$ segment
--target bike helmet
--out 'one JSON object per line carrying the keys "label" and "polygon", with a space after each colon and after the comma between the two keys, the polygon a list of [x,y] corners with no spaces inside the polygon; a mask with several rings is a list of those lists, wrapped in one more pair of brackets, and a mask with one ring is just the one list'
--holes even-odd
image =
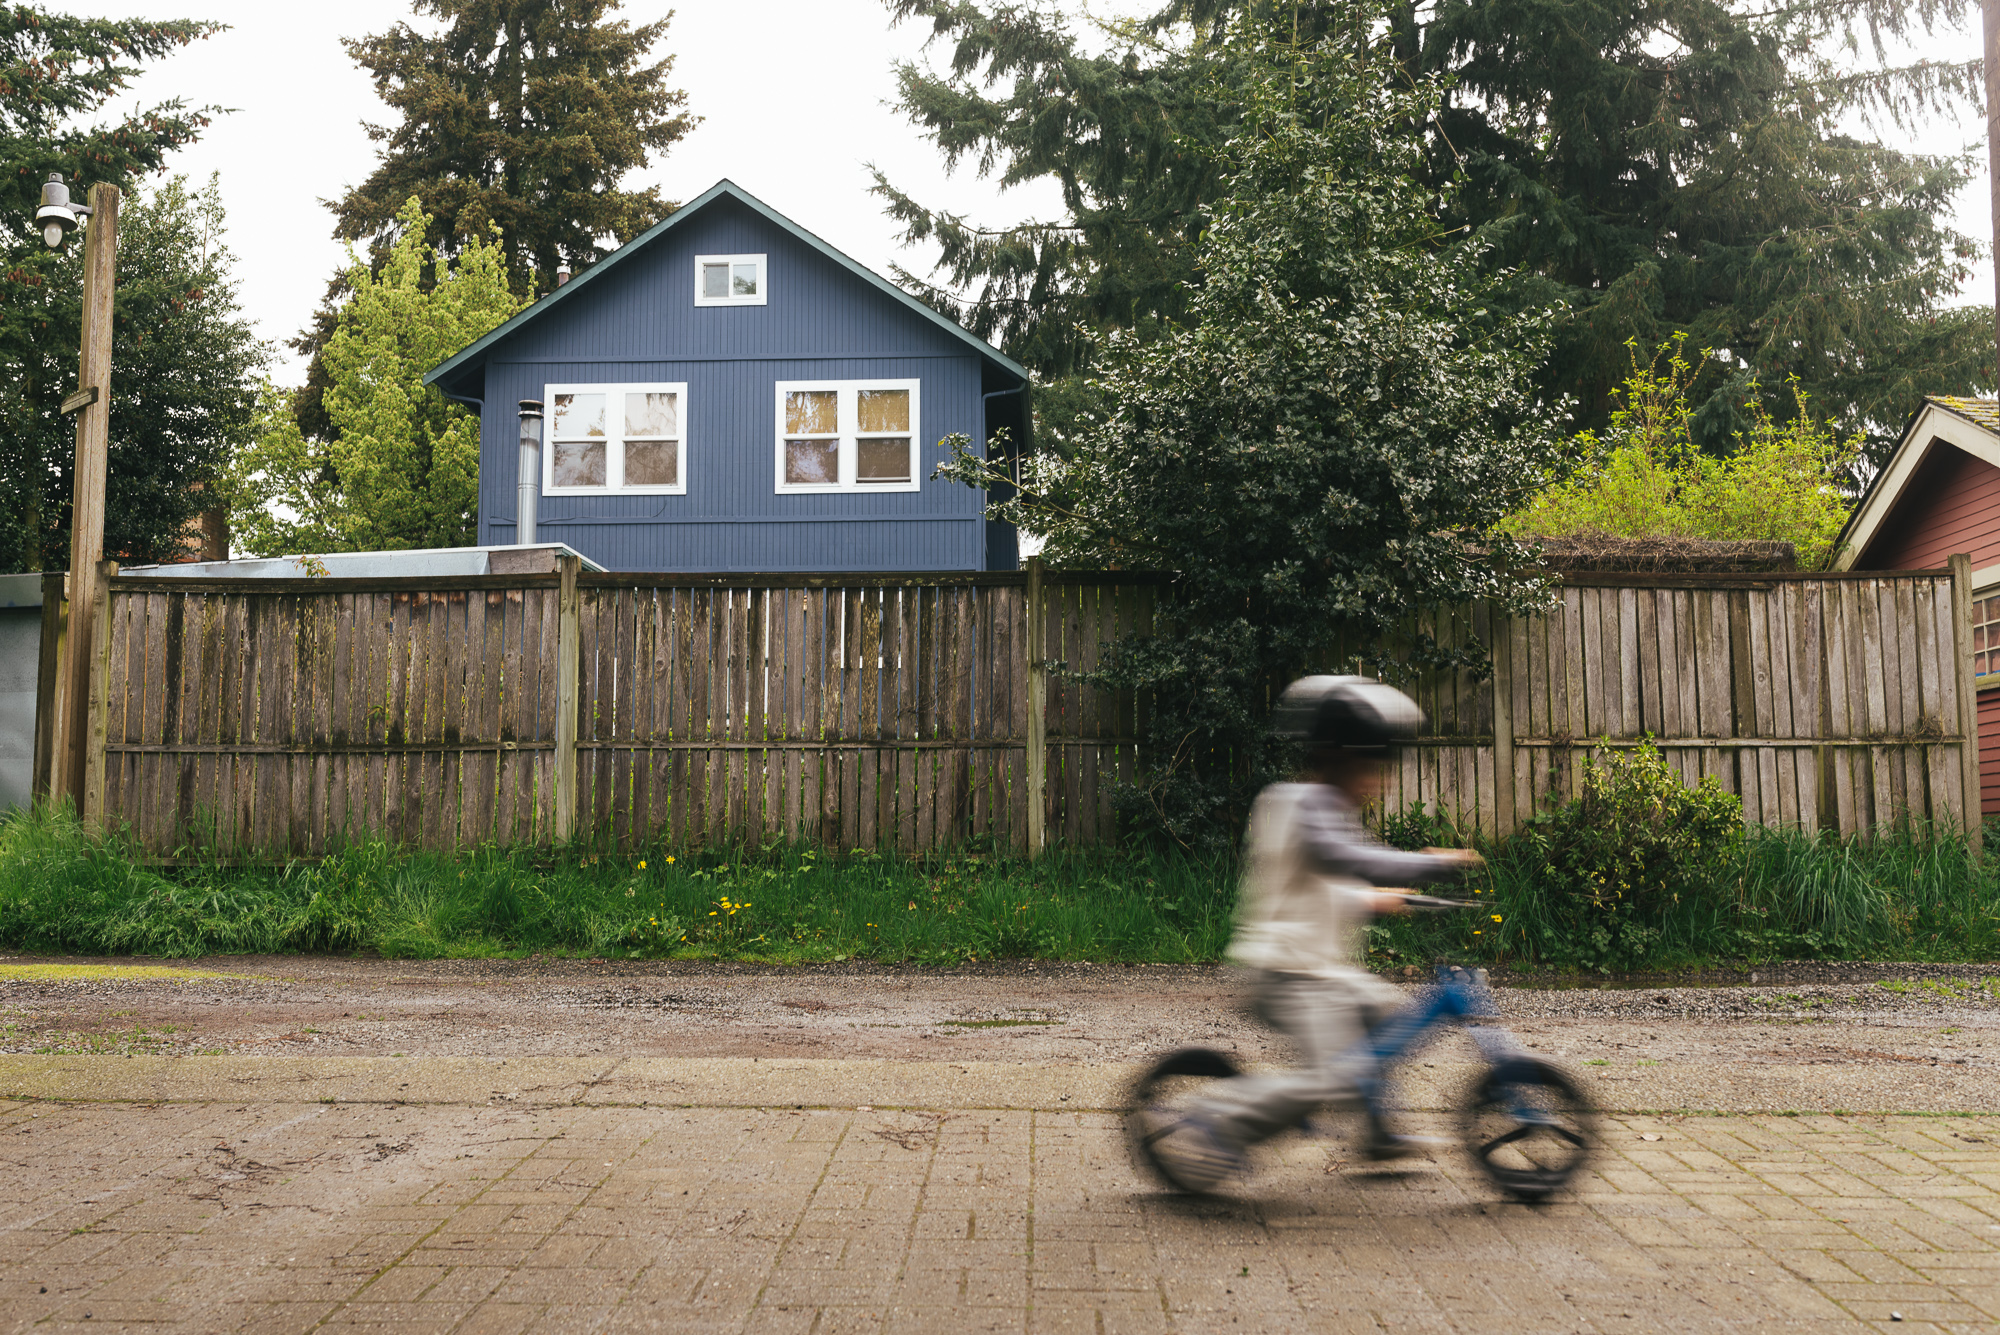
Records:
{"label": "bike helmet", "polygon": [[1385,755],[1417,735],[1424,722],[1424,714],[1406,694],[1378,680],[1356,676],[1315,675],[1297,680],[1283,692],[1274,711],[1273,730],[1279,737],[1304,743],[1310,747]]}

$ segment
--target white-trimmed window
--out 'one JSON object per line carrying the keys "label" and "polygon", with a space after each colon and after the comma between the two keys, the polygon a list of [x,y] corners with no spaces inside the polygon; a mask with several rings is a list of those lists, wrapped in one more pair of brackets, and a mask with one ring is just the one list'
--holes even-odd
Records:
{"label": "white-trimmed window", "polygon": [[919,491],[918,450],[920,405],[918,380],[876,381],[780,382],[776,385],[776,489],[779,493],[842,491]]}
{"label": "white-trimmed window", "polygon": [[699,306],[766,305],[766,256],[761,254],[746,255],[704,255],[695,257],[695,304]]}
{"label": "white-trimmed window", "polygon": [[2000,590],[1988,590],[1972,600],[1971,609],[1975,678],[1995,678],[2000,672]]}
{"label": "white-trimmed window", "polygon": [[580,494],[681,494],[686,492],[685,430],[687,397],[685,384],[546,385],[548,428],[543,453],[542,492],[547,495]]}

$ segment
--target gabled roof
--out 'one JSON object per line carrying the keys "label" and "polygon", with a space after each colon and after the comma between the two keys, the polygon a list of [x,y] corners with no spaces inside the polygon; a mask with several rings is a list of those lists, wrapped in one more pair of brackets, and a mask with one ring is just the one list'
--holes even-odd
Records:
{"label": "gabled roof", "polygon": [[477,361],[492,346],[616,269],[618,265],[714,202],[726,197],[737,201],[927,321],[969,345],[984,358],[1025,382],[1030,378],[1027,369],[956,323],[779,213],[726,178],[637,237],[544,296],[495,329],[432,369],[423,379],[430,385]]}
{"label": "gabled roof", "polygon": [[1876,473],[1836,540],[1835,569],[1850,569],[1873,539],[1935,443],[1940,440],[2000,469],[2000,401],[1930,395],[1911,416],[1888,462]]}

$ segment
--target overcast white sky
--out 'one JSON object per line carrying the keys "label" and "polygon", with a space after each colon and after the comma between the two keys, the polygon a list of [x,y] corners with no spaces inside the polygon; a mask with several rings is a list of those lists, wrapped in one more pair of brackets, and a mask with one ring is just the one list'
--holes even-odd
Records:
{"label": "overcast white sky", "polygon": [[[669,198],[688,200],[726,175],[869,267],[884,270],[893,259],[919,269],[928,258],[898,250],[894,227],[868,192],[870,160],[919,198],[987,220],[1057,215],[1057,200],[1049,187],[1000,195],[966,168],[947,178],[935,149],[889,107],[892,61],[919,54],[925,31],[920,25],[891,29],[881,0],[686,0],[678,6],[664,46],[677,57],[673,78],[705,122],[636,181],[658,181]],[[407,0],[346,0],[338,4],[283,4],[265,0],[78,0],[60,7],[92,15],[210,18],[233,28],[153,65],[127,102],[148,105],[175,97],[239,109],[217,120],[201,142],[174,155],[172,168],[199,180],[219,172],[247,311],[267,340],[287,338],[305,323],[342,257],[321,199],[336,198],[370,172],[376,154],[360,123],[387,117],[365,74],[349,61],[338,39],[379,32],[410,16]],[[1988,195],[1983,178],[1965,192],[1955,222],[1964,231],[1990,239]],[[1984,132],[1970,117],[1965,124],[1933,127],[1920,146],[1939,152],[1970,143]],[[1977,38],[1953,33],[1925,46],[1946,57],[1977,49]],[[1091,0],[1099,15],[1151,10],[1146,0]],[[656,19],[669,5],[628,0],[623,15],[636,23]],[[1988,260],[1964,299],[1991,302],[1994,288]],[[295,381],[302,368],[281,348],[277,378]]]}

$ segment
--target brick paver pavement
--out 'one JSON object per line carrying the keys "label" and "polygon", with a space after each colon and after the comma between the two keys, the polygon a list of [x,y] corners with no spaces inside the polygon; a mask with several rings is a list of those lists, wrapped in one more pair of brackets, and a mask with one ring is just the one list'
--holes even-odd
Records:
{"label": "brick paver pavement", "polygon": [[[0,1330],[180,1329],[271,1332],[363,1328],[507,1335],[509,1331],[976,1332],[1847,1330],[1871,1321],[1900,1331],[1989,1329],[2000,1314],[2000,1117],[1749,1115],[1610,1118],[1594,1173],[1575,1196],[1540,1209],[1502,1203],[1456,1151],[1389,1172],[1343,1162],[1344,1141],[1291,1139],[1274,1148],[1254,1199],[1198,1203],[1157,1195],[1131,1171],[1111,1113],[1057,1109],[548,1105],[305,1101],[244,1076],[242,1101],[0,1101]],[[1442,1115],[1416,1114],[1411,1129],[1447,1132]]]}

